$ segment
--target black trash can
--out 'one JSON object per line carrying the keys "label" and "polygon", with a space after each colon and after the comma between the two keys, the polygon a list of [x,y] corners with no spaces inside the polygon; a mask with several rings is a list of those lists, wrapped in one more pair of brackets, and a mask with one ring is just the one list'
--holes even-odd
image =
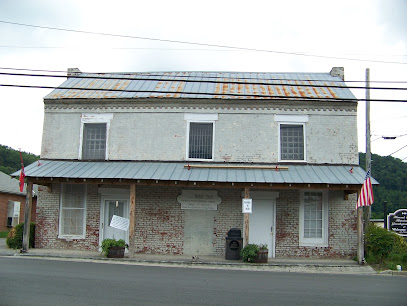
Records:
{"label": "black trash can", "polygon": [[241,258],[240,254],[242,247],[243,243],[243,239],[241,236],[241,230],[236,228],[231,228],[228,232],[226,239],[225,259],[228,260],[240,260]]}

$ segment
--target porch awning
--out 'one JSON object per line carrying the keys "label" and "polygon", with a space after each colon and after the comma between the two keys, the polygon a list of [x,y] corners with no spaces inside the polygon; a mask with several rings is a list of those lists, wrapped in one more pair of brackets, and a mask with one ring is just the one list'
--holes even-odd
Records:
{"label": "porch awning", "polygon": [[[285,184],[321,184],[344,185],[362,185],[365,179],[366,173],[362,168],[356,166],[332,165],[281,165],[280,169],[274,165],[256,164],[200,163],[176,162],[147,162],[99,161],[71,161],[41,160],[26,167],[25,172],[26,177],[36,180],[52,179],[113,180],[146,180],[192,182],[246,183]],[[379,184],[376,180],[372,179],[372,184]],[[18,176],[19,171],[12,175]]]}

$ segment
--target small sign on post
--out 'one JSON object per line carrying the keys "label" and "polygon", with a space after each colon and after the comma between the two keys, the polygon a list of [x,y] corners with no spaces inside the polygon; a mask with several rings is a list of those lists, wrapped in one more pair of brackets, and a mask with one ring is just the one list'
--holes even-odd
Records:
{"label": "small sign on post", "polygon": [[110,223],[110,227],[111,227],[125,231],[127,231],[129,227],[129,219],[125,218],[115,215],[114,214]]}
{"label": "small sign on post", "polygon": [[252,213],[252,199],[249,199],[246,198],[242,199],[242,213]]}

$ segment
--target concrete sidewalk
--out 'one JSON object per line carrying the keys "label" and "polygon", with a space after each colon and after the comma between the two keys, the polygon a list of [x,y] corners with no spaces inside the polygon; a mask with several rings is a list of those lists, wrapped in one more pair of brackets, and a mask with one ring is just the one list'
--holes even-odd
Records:
{"label": "concrete sidewalk", "polygon": [[225,269],[244,270],[267,271],[294,272],[315,273],[368,274],[377,274],[377,272],[368,265],[358,265],[355,261],[348,259],[303,259],[277,258],[269,259],[268,264],[259,264],[245,263],[241,261],[227,260],[221,257],[213,256],[200,256],[194,260],[191,256],[177,255],[135,254],[131,259],[127,253],[124,258],[116,259],[106,258],[102,253],[93,251],[81,251],[46,249],[30,249],[26,254],[21,254],[19,250],[13,250],[8,248],[4,238],[0,238],[0,256],[9,256],[24,257],[76,261],[101,262],[120,264],[147,265],[163,266],[186,267],[213,269]]}

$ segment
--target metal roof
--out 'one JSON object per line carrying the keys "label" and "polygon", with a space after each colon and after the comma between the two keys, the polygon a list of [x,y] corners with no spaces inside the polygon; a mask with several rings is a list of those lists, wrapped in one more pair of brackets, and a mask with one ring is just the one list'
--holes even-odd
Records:
{"label": "metal roof", "polygon": [[[337,76],[333,76],[329,73],[273,73],[247,72],[150,72],[148,73],[105,73],[95,74],[81,73],[77,75],[69,76],[67,80],[56,89],[46,96],[43,100],[64,99],[109,99],[118,98],[122,99],[133,98],[199,98],[222,99],[303,99],[311,98],[346,99],[356,101],[356,98],[346,86],[343,80]],[[327,87],[325,86],[337,86],[342,87]]]}
{"label": "metal roof", "polygon": [[[222,164],[210,163],[190,164],[191,168],[186,167],[189,162],[133,162],[105,161],[101,162],[81,161],[62,161],[44,160],[31,164],[25,168],[26,177],[41,178],[97,179],[118,179],[174,181],[197,182],[219,182],[242,183],[266,183],[319,184],[362,185],[365,179],[366,172],[359,167],[331,165],[287,165],[288,170],[266,169],[264,164],[240,164]],[[379,184],[373,178],[372,184]],[[194,168],[194,165],[198,165],[203,168]],[[12,175],[18,175],[17,171]]]}
{"label": "metal roof", "polygon": [[[0,192],[2,193],[6,193],[18,195],[26,195],[26,183],[24,186],[23,192],[20,192],[19,182],[20,181],[14,178],[13,178],[9,175],[2,172],[0,172]],[[38,195],[38,187],[39,186],[35,185],[33,187],[35,196],[37,193]],[[18,171],[17,173],[16,171],[16,176],[20,176],[20,171]]]}

